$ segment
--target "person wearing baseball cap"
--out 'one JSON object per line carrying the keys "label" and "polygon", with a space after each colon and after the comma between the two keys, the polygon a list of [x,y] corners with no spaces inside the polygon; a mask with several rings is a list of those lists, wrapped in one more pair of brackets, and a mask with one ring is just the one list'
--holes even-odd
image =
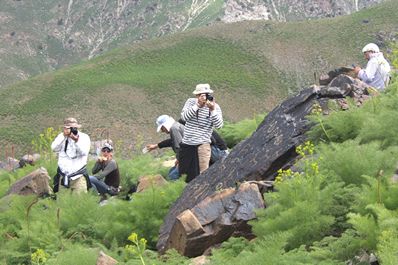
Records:
{"label": "person wearing baseball cap", "polygon": [[215,92],[211,89],[209,84],[198,84],[193,92],[195,96],[194,98],[189,98],[185,103],[181,113],[181,119],[185,122],[184,135],[180,147],[180,174],[187,174],[186,182],[190,182],[192,180],[198,175],[207,169],[209,165],[211,154],[211,149],[210,145],[211,141],[211,136],[214,128],[220,129],[223,125],[223,120],[221,108],[216,102],[212,94]]}
{"label": "person wearing baseball cap", "polygon": [[107,193],[112,196],[117,195],[119,191],[120,179],[120,174],[117,163],[113,157],[113,153],[114,149],[110,140],[106,141],[101,148],[101,153],[92,169],[93,176],[90,176],[90,181],[94,190],[95,190],[105,198]]}
{"label": "person wearing baseball cap", "polygon": [[58,192],[60,188],[69,188],[73,191],[78,192],[87,192],[91,185],[86,167],[91,142],[89,136],[79,130],[81,126],[74,117],[64,119],[63,130],[54,140],[51,145],[52,150],[58,154],[58,164],[57,173],[54,179],[54,184],[53,188],[54,192]]}

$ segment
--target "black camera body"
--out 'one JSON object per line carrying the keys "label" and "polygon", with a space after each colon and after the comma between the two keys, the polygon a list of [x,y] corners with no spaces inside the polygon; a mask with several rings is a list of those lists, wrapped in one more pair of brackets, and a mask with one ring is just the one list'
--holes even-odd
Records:
{"label": "black camera body", "polygon": [[71,127],[70,129],[72,134],[77,135],[78,133],[78,129],[75,127]]}
{"label": "black camera body", "polygon": [[214,97],[210,94],[206,93],[206,100],[213,101],[214,99]]}

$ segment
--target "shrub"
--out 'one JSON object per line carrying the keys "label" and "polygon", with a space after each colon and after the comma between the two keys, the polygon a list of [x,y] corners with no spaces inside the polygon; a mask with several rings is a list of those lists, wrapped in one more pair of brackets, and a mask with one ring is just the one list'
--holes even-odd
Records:
{"label": "shrub", "polygon": [[57,253],[47,261],[46,265],[69,265],[74,264],[85,265],[89,265],[96,264],[97,259],[99,251],[99,249],[91,248],[86,245],[78,244],[68,244],[63,250]]}
{"label": "shrub", "polygon": [[385,150],[382,149],[380,144],[376,142],[361,145],[358,140],[351,140],[343,143],[342,144],[320,145],[320,150],[321,156],[325,158],[319,162],[321,170],[325,173],[329,171],[333,172],[347,184],[354,184],[359,185],[365,182],[363,175],[377,176],[377,175],[381,169],[387,174],[392,173],[394,169],[396,162],[395,158],[398,154],[398,150],[395,146]]}
{"label": "shrub", "polygon": [[318,142],[333,142],[340,143],[350,139],[354,139],[358,136],[359,132],[363,125],[366,119],[364,114],[361,109],[354,108],[349,111],[340,111],[336,112],[329,116],[323,116],[319,114],[310,115],[310,119],[317,124],[307,133],[311,141]]}
{"label": "shrub", "polygon": [[163,174],[165,177],[167,169],[162,166],[162,160],[158,158],[159,159],[154,159],[151,155],[139,155],[129,160],[121,159],[117,159],[117,164],[118,162],[119,169],[121,176],[121,187],[126,188],[137,183],[140,176]]}
{"label": "shrub", "polygon": [[224,126],[219,130],[220,134],[227,144],[229,148],[231,148],[241,141],[251,136],[253,132],[257,129],[258,125],[263,121],[266,114],[260,114],[251,119],[245,119],[237,123],[231,123],[225,122]]}
{"label": "shrub", "polygon": [[175,182],[171,182],[167,185],[163,187],[154,187],[144,192],[134,194],[132,201],[125,201],[115,200],[101,208],[102,217],[104,221],[100,222],[96,222],[92,224],[93,228],[97,233],[98,238],[102,238],[105,243],[108,247],[114,238],[120,244],[125,244],[128,235],[133,231],[149,241],[147,247],[154,249],[157,241],[160,226],[171,205],[180,195],[186,183],[181,180]]}

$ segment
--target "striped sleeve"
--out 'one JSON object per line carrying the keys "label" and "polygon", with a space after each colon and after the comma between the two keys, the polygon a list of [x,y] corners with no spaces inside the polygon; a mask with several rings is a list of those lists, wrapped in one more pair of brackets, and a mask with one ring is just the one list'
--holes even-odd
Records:
{"label": "striped sleeve", "polygon": [[221,109],[217,103],[214,111],[211,112],[211,117],[213,124],[214,127],[218,129],[222,127],[223,125],[223,120],[222,113]]}
{"label": "striped sleeve", "polygon": [[195,116],[198,109],[198,107],[196,103],[196,99],[194,98],[189,98],[186,102],[182,110],[181,114],[181,118],[185,121],[186,121],[194,117]]}

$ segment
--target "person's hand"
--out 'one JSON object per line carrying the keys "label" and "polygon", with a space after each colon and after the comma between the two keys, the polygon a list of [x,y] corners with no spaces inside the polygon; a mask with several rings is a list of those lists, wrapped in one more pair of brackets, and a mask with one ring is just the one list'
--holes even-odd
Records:
{"label": "person's hand", "polygon": [[214,100],[212,101],[207,100],[206,104],[207,106],[210,110],[211,111],[213,111],[215,108],[215,101]]}
{"label": "person's hand", "polygon": [[156,144],[150,144],[146,145],[146,148],[150,151],[154,150],[158,148],[158,145]]}
{"label": "person's hand", "polygon": [[179,163],[179,162],[176,158],[175,163],[175,167],[178,167]]}
{"label": "person's hand", "polygon": [[354,71],[357,76],[358,74],[361,69],[361,67],[357,66],[355,66]]}
{"label": "person's hand", "polygon": [[78,141],[79,137],[79,135],[76,135],[72,133],[70,133],[69,137],[76,142]]}
{"label": "person's hand", "polygon": [[102,163],[103,162],[107,161],[107,158],[103,156],[99,156],[98,158],[98,162]]}

